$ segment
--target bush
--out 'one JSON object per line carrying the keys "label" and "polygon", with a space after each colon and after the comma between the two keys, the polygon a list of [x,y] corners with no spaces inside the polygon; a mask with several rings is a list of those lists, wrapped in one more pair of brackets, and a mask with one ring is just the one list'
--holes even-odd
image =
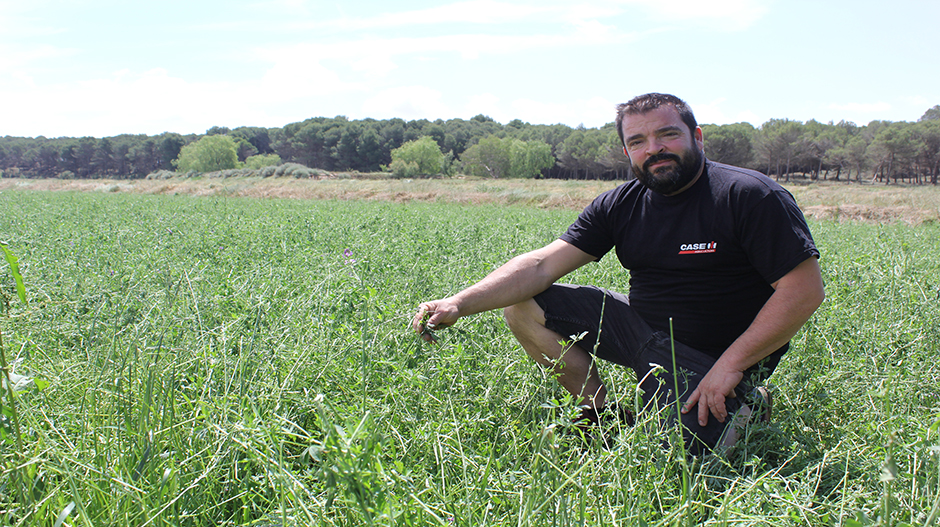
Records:
{"label": "bush", "polygon": [[235,169],[238,165],[237,146],[235,140],[230,137],[221,135],[210,135],[202,138],[195,142],[185,146],[181,150],[179,156],[173,163],[179,172],[194,171],[204,173],[231,169]]}
{"label": "bush", "polygon": [[413,161],[405,161],[401,159],[394,159],[389,168],[393,175],[393,177],[400,178],[412,178],[419,175],[419,164]]}
{"label": "bush", "polygon": [[158,170],[147,175],[145,179],[156,180],[162,180],[177,177],[190,178],[199,176],[211,179],[215,178],[256,177],[262,178],[277,177],[291,177],[299,179],[304,178],[317,179],[329,176],[331,173],[318,169],[313,169],[297,163],[287,163],[276,166],[264,166],[260,168],[243,168],[220,170],[202,173],[191,170],[187,172],[175,172],[164,170]]}
{"label": "bush", "polygon": [[245,160],[244,167],[250,169],[259,169],[271,166],[276,166],[281,164],[281,159],[279,155],[275,154],[266,154],[264,155],[254,155],[249,157]]}
{"label": "bush", "polygon": [[277,167],[274,176],[279,177],[283,177],[287,176],[299,179],[306,178],[319,178],[329,173],[318,169],[312,169],[303,165],[295,163],[287,163]]}
{"label": "bush", "polygon": [[541,141],[524,141],[512,138],[500,138],[494,135],[490,135],[469,148],[460,157],[465,171],[475,176],[498,178],[533,178],[539,176],[542,170],[551,168],[555,161],[549,145]]}
{"label": "bush", "polygon": [[153,172],[152,172],[146,176],[146,179],[151,180],[164,180],[169,179],[177,175],[176,173],[171,171],[165,170],[158,170]]}
{"label": "bush", "polygon": [[395,177],[405,178],[422,175],[426,176],[439,174],[444,171],[447,157],[441,152],[440,148],[431,136],[424,136],[414,141],[409,141],[391,152],[392,162],[389,167]]}

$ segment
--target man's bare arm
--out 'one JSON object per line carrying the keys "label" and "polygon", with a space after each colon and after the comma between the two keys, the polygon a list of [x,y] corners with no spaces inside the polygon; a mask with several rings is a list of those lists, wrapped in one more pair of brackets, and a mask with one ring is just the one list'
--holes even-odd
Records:
{"label": "man's bare arm", "polygon": [[773,285],[775,291],[759,312],[750,326],[721,356],[690,396],[682,411],[687,414],[697,403],[699,423],[704,427],[707,423],[709,412],[722,423],[727,416],[725,398],[734,396],[734,388],[743,378],[743,372],[781,347],[790,340],[821,304],[825,295],[818,261],[814,256],[800,264]]}
{"label": "man's bare arm", "polygon": [[424,332],[425,325],[432,327],[451,326],[461,317],[513,305],[533,297],[546,289],[558,279],[581,266],[597,259],[563,240],[556,240],[549,245],[513,258],[475,284],[450,297],[422,303],[413,319],[412,327],[427,340],[432,340],[431,336]]}

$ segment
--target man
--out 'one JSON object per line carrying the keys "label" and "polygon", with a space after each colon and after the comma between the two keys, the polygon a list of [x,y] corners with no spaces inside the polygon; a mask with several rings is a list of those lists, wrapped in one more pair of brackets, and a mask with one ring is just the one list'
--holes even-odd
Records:
{"label": "man", "polygon": [[[561,385],[582,402],[586,418],[595,422],[604,412],[607,394],[591,355],[629,367],[636,372],[646,405],[674,409],[677,396],[683,404],[680,417],[688,451],[697,455],[734,437],[734,416],[747,416],[751,409],[741,400],[774,370],[793,336],[825,298],[816,248],[801,211],[787,191],[760,173],[705,160],[703,135],[686,103],[674,96],[652,93],[618,106],[617,129],[636,178],[595,198],[563,236],[546,246],[514,258],[480,281],[453,296],[421,304],[412,325],[427,340],[432,339],[424,327],[444,327],[474,313],[501,308],[515,337],[535,361],[553,368]],[[557,280],[579,267],[602,258],[612,248],[624,267],[631,271],[629,296],[595,287],[554,284]],[[585,331],[587,336],[567,350],[559,343]],[[678,376],[672,377],[674,345]],[[656,364],[666,371],[649,375]],[[679,395],[671,388],[679,382]]]}

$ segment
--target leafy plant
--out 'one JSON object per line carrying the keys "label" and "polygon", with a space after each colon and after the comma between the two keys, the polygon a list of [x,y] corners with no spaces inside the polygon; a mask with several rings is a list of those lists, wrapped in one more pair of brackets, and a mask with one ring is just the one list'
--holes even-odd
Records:
{"label": "leafy plant", "polygon": [[[554,240],[578,213],[530,206],[292,200],[12,191],[0,193],[0,232],[16,232],[28,263],[29,309],[1,319],[5,352],[16,351],[13,373],[33,378],[32,388],[14,394],[22,448],[17,448],[12,419],[1,451],[0,524],[189,525],[227,524],[388,525],[849,525],[854,521],[885,525],[937,525],[940,489],[936,350],[940,348],[938,225],[871,225],[818,221],[811,225],[821,251],[828,300],[797,336],[770,381],[776,386],[773,423],[752,427],[739,444],[725,453],[686,459],[649,412],[638,412],[636,426],[621,428],[610,450],[586,443],[566,426],[577,405],[558,388],[551,371],[528,360],[496,312],[462,319],[433,346],[422,345],[408,325],[418,304],[470,285],[510,257]],[[629,276],[611,255],[565,278],[627,291]],[[628,407],[638,406],[635,378],[623,368],[601,362],[599,367],[611,397]],[[32,389],[41,378],[52,380],[42,392]]]}

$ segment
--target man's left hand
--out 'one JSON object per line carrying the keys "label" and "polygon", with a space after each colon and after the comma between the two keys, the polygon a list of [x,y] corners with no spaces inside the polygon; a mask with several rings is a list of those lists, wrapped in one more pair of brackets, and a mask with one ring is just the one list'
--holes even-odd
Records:
{"label": "man's left hand", "polygon": [[725,401],[727,397],[735,397],[734,389],[743,378],[744,371],[787,343],[818,307],[825,297],[823,284],[817,258],[812,255],[771,285],[775,291],[761,309],[749,327],[721,356],[691,395],[682,409],[683,414],[689,413],[694,406],[698,405],[698,420],[701,426],[707,426],[709,412],[717,418],[719,422],[724,422],[727,416]]}
{"label": "man's left hand", "polygon": [[689,413],[694,406],[698,405],[698,422],[703,427],[707,425],[710,412],[720,422],[725,422],[728,413],[725,403],[726,398],[736,397],[734,389],[743,378],[743,372],[732,369],[727,369],[716,363],[694,390],[686,403],[681,410],[683,414]]}

